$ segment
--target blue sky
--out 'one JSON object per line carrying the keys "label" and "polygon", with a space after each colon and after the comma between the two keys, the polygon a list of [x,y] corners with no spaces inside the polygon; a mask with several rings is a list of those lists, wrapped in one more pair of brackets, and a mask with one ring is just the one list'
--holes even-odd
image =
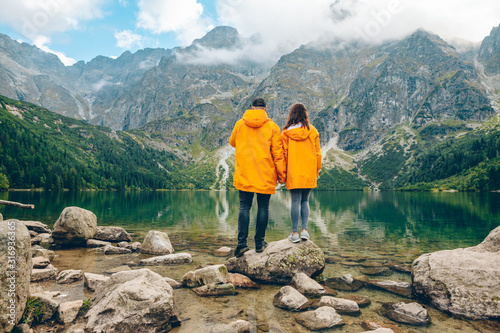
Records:
{"label": "blue sky", "polygon": [[334,37],[345,39],[359,38],[376,41],[402,37],[420,28],[436,33],[447,41],[457,38],[478,42],[488,35],[492,27],[500,25],[500,0],[419,0],[198,0],[2,0],[0,7],[0,32],[14,39],[36,45],[45,51],[55,53],[67,66],[78,60],[89,61],[98,55],[115,57],[127,50],[134,52],[141,48],[150,47],[172,48],[178,46],[186,46],[218,25],[229,25],[235,27],[245,37],[257,35],[264,54],[274,59],[308,42]]}

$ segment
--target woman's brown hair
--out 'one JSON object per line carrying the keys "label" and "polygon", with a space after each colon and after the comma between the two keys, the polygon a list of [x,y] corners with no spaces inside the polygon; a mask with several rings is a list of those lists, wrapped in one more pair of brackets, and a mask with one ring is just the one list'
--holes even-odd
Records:
{"label": "woman's brown hair", "polygon": [[301,103],[296,103],[291,106],[286,125],[282,129],[286,129],[295,124],[302,123],[302,126],[306,126],[308,130],[309,129],[310,129],[309,123],[309,119],[306,107]]}

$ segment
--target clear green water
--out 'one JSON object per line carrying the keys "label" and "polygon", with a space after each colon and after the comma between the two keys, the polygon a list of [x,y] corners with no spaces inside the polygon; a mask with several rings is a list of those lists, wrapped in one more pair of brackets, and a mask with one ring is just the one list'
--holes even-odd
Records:
{"label": "clear green water", "polygon": [[[369,260],[409,264],[421,254],[440,250],[474,246],[481,242],[491,230],[500,225],[500,193],[441,193],[359,192],[312,192],[310,200],[311,213],[308,228],[312,239],[334,263],[328,264],[323,274],[324,279],[350,273],[361,278],[360,265],[353,266],[346,258],[353,255]],[[193,263],[189,265],[152,268],[164,276],[180,279],[186,272],[204,264],[224,263],[227,258],[214,257],[210,253],[222,246],[234,247],[237,230],[238,192],[217,192],[180,191],[178,192],[16,192],[0,193],[0,199],[35,204],[35,211],[0,205],[4,219],[37,220],[52,226],[66,206],[79,206],[97,214],[98,224],[120,226],[134,234],[134,240],[141,241],[149,230],[160,230],[168,233],[177,252],[187,252],[193,255]],[[272,305],[272,299],[281,286],[268,285],[257,291],[241,290],[239,295],[219,300],[200,298],[188,289],[175,290],[184,323],[173,332],[205,332],[218,323],[228,323],[237,319],[247,319],[259,326],[261,331],[280,332],[307,332],[301,325],[295,324],[291,314]],[[97,256],[83,249],[58,251],[59,256],[53,264],[60,269],[76,268],[95,273],[106,273],[131,261],[138,261],[144,255],[136,254],[120,256]],[[289,215],[290,197],[288,192],[279,192],[271,198],[269,228],[265,238],[268,242],[287,238],[291,228]],[[366,320],[391,323],[377,312],[381,302],[403,300],[399,296],[364,288],[355,294],[370,297],[372,304],[358,317],[343,316],[348,325],[331,331],[363,332],[360,323]],[[474,329],[477,323],[455,319],[428,307],[434,322],[427,329],[398,325],[404,332],[488,332],[486,328]],[[394,273],[390,276],[370,278],[411,282],[408,274]],[[76,298],[89,295],[79,284],[66,291]],[[250,234],[252,237],[255,212],[253,208]],[[45,285],[50,289],[64,288],[58,285]],[[249,246],[253,242],[249,236]]]}

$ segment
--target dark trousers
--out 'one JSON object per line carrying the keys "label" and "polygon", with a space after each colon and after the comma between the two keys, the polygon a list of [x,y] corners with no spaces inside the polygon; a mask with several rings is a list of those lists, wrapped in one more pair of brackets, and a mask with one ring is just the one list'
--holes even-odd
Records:
{"label": "dark trousers", "polygon": [[[239,194],[240,204],[238,218],[238,249],[247,246],[247,239],[249,230],[250,210],[252,205],[254,194],[253,192],[247,192],[239,190]],[[256,247],[260,246],[264,243],[265,234],[268,224],[270,194],[263,194],[257,193],[257,200],[258,208],[255,234],[254,238]]]}

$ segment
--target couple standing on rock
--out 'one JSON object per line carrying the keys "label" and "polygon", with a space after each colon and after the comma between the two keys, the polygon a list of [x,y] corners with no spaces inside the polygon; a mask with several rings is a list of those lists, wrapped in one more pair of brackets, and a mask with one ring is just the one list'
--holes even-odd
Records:
{"label": "couple standing on rock", "polygon": [[[309,212],[309,196],[311,189],[316,187],[322,158],[320,148],[318,131],[310,124],[306,107],[299,103],[292,105],[282,134],[278,125],[269,118],[266,112],[266,101],[262,98],[258,98],[252,101],[252,106],[235,125],[229,143],[236,148],[236,159],[233,186],[239,190],[238,243],[234,253],[236,257],[240,257],[248,250],[247,241],[249,226],[250,211],[254,195],[256,192],[258,208],[255,234],[254,238],[256,252],[263,252],[267,245],[264,240],[268,222],[270,194],[274,194],[277,182],[286,184],[287,189],[291,192],[292,202],[291,209],[292,231],[288,239],[293,242],[310,239],[307,230]],[[302,223],[302,230],[299,238],[298,227],[299,216]]]}

